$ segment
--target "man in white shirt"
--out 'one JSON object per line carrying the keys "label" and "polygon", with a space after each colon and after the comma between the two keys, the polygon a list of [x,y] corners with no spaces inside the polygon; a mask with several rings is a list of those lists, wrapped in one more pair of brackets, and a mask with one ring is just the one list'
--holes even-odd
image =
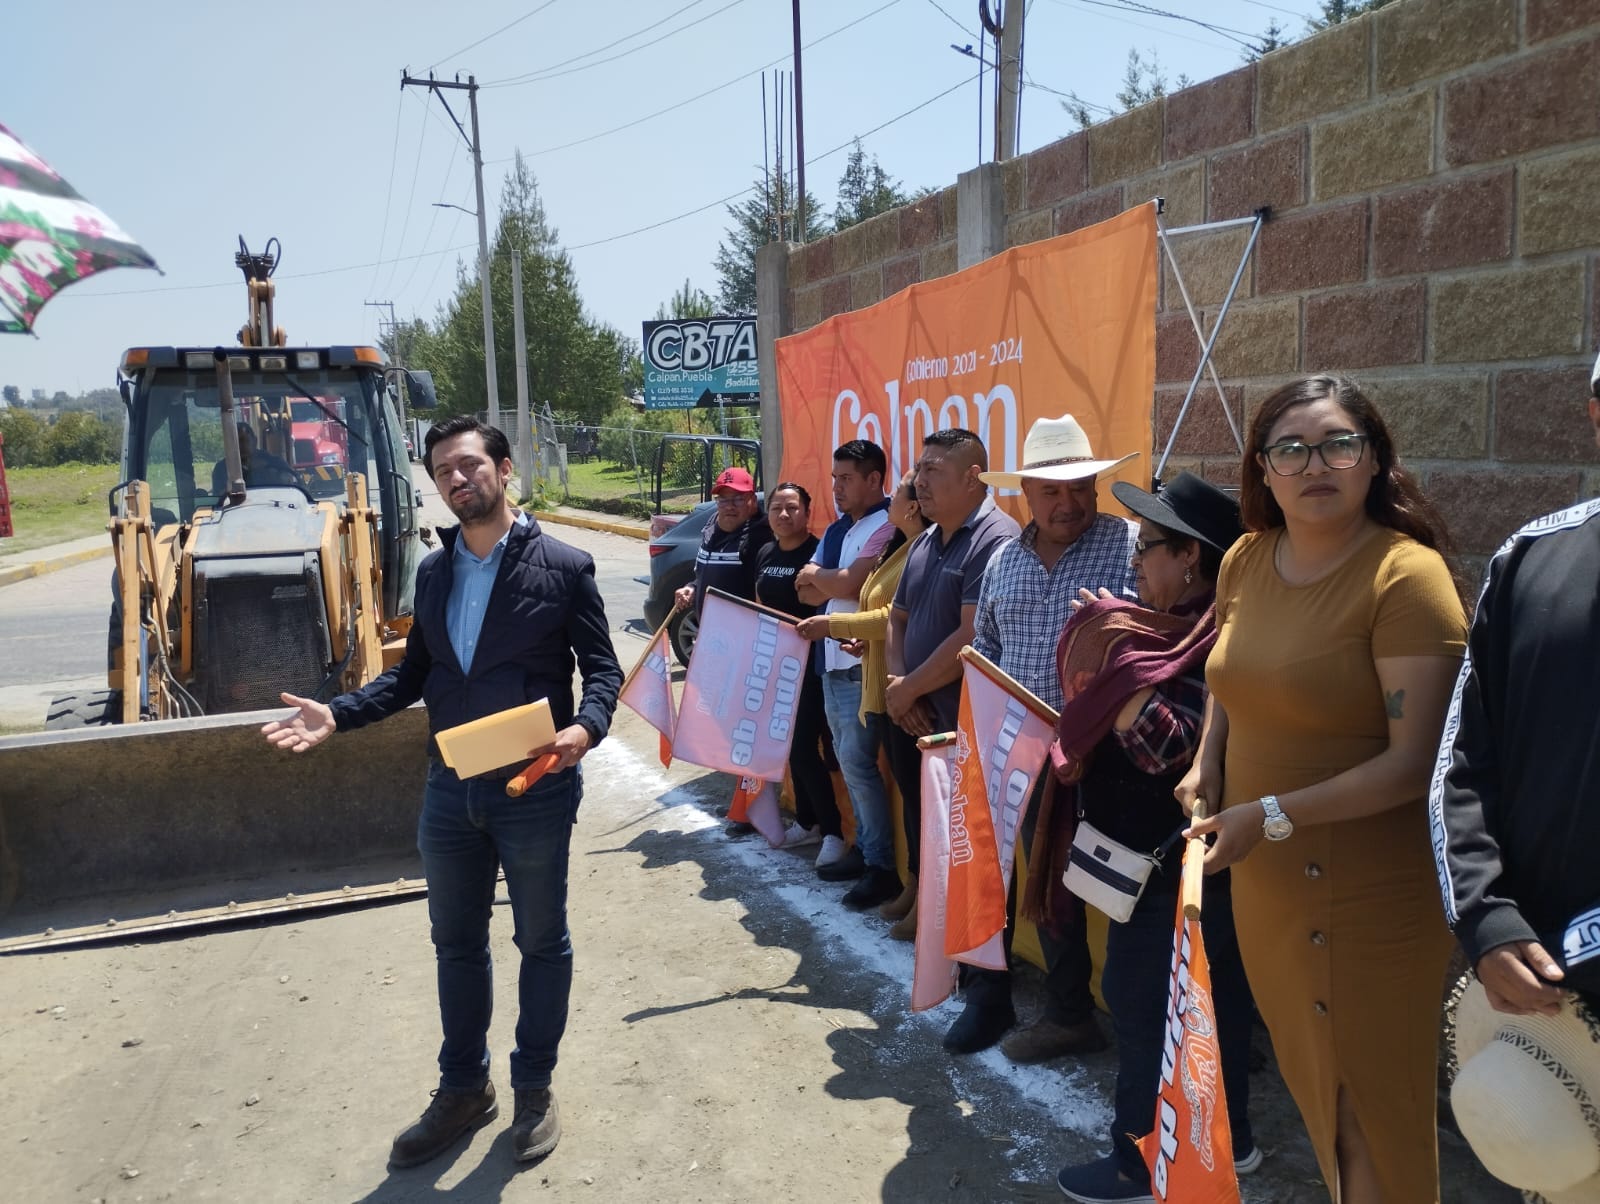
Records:
{"label": "man in white shirt", "polygon": [[[860,910],[895,899],[903,890],[895,864],[894,841],[886,787],[878,767],[876,743],[859,716],[862,691],[862,661],[843,651],[838,640],[824,640],[821,663],[825,708],[834,746],[855,816],[856,846],[848,849],[838,837],[826,837],[816,863],[819,877],[832,881],[859,879],[843,899],[847,905]],[[859,438],[841,445],[834,453],[832,475],[834,502],[840,516],[825,532],[812,561],[796,577],[801,600],[826,604],[826,613],[857,611],[860,591],[894,529],[888,518],[883,485],[888,465],[882,448]]]}

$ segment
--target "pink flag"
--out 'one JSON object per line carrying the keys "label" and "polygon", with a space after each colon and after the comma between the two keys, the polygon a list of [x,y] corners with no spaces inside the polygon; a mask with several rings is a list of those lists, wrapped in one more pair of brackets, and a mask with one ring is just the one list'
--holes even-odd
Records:
{"label": "pink flag", "polygon": [[789,617],[712,589],[705,597],[698,635],[686,674],[674,737],[674,753],[680,759],[704,767],[770,782],[783,780],[793,734],[794,719],[810,649]]}
{"label": "pink flag", "polygon": [[664,623],[647,646],[625,681],[618,700],[632,709],[660,733],[660,757],[664,766],[670,766],[676,717],[670,677],[671,663],[667,627]]}
{"label": "pink flag", "polygon": [[957,746],[953,737],[928,737],[918,745],[922,748],[922,875],[918,881],[917,925],[911,1005],[914,1011],[926,1010],[944,1002],[956,988],[957,965],[945,955],[946,876],[949,862],[951,788]]}
{"label": "pink flag", "polygon": [[1002,971],[1006,965],[1003,943],[1007,899],[1014,866],[1017,833],[1054,735],[1055,713],[981,654],[967,647],[962,650],[963,687],[947,840],[948,850],[945,955],[968,964]]}

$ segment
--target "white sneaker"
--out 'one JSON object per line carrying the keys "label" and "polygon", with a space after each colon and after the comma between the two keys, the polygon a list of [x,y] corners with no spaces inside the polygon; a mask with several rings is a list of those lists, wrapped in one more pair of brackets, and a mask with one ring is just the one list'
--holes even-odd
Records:
{"label": "white sneaker", "polygon": [[780,847],[786,849],[798,849],[821,844],[823,837],[818,827],[806,828],[797,821],[791,821],[785,830]]}
{"label": "white sneaker", "polygon": [[828,866],[840,861],[847,853],[850,847],[840,836],[828,835],[821,840],[821,847],[814,863],[817,868]]}

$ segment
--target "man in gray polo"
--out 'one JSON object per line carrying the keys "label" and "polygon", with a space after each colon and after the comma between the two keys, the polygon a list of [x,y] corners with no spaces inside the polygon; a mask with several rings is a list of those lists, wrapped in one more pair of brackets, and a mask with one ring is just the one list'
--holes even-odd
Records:
{"label": "man in gray polo", "polygon": [[[987,469],[987,451],[973,432],[955,427],[928,435],[918,464],[915,485],[922,514],[934,524],[912,542],[890,612],[887,651],[886,709],[892,724],[887,749],[900,783],[920,782],[920,755],[915,742],[921,736],[956,729],[961,691],[960,649],[972,641],[981,582],[990,555],[1004,542],[1019,535],[1019,524],[995,505],[979,475]],[[903,802],[910,873],[920,872],[921,792],[909,792]]]}

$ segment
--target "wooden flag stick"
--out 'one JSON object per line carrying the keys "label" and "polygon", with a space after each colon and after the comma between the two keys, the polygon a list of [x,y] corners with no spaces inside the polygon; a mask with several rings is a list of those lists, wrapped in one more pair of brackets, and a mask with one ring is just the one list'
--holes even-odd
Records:
{"label": "wooden flag stick", "polygon": [[960,657],[987,675],[994,682],[1052,725],[1058,722],[1060,714],[1031,691],[969,645],[965,645],[959,652]]}
{"label": "wooden flag stick", "polygon": [[[1186,842],[1183,858],[1181,882],[1181,897],[1184,916],[1190,920],[1199,920],[1201,916],[1201,902],[1204,873],[1203,861],[1207,848],[1203,838],[1191,837]],[[1204,798],[1197,797],[1191,820],[1201,820],[1207,816],[1207,806]]]}
{"label": "wooden flag stick", "polygon": [[676,612],[671,612],[651,636],[639,658],[626,675],[619,693],[626,690],[645,661],[656,642],[666,630]]}
{"label": "wooden flag stick", "polygon": [[943,732],[917,738],[917,747],[922,750],[928,750],[943,747],[955,743],[958,739],[956,732]]}

